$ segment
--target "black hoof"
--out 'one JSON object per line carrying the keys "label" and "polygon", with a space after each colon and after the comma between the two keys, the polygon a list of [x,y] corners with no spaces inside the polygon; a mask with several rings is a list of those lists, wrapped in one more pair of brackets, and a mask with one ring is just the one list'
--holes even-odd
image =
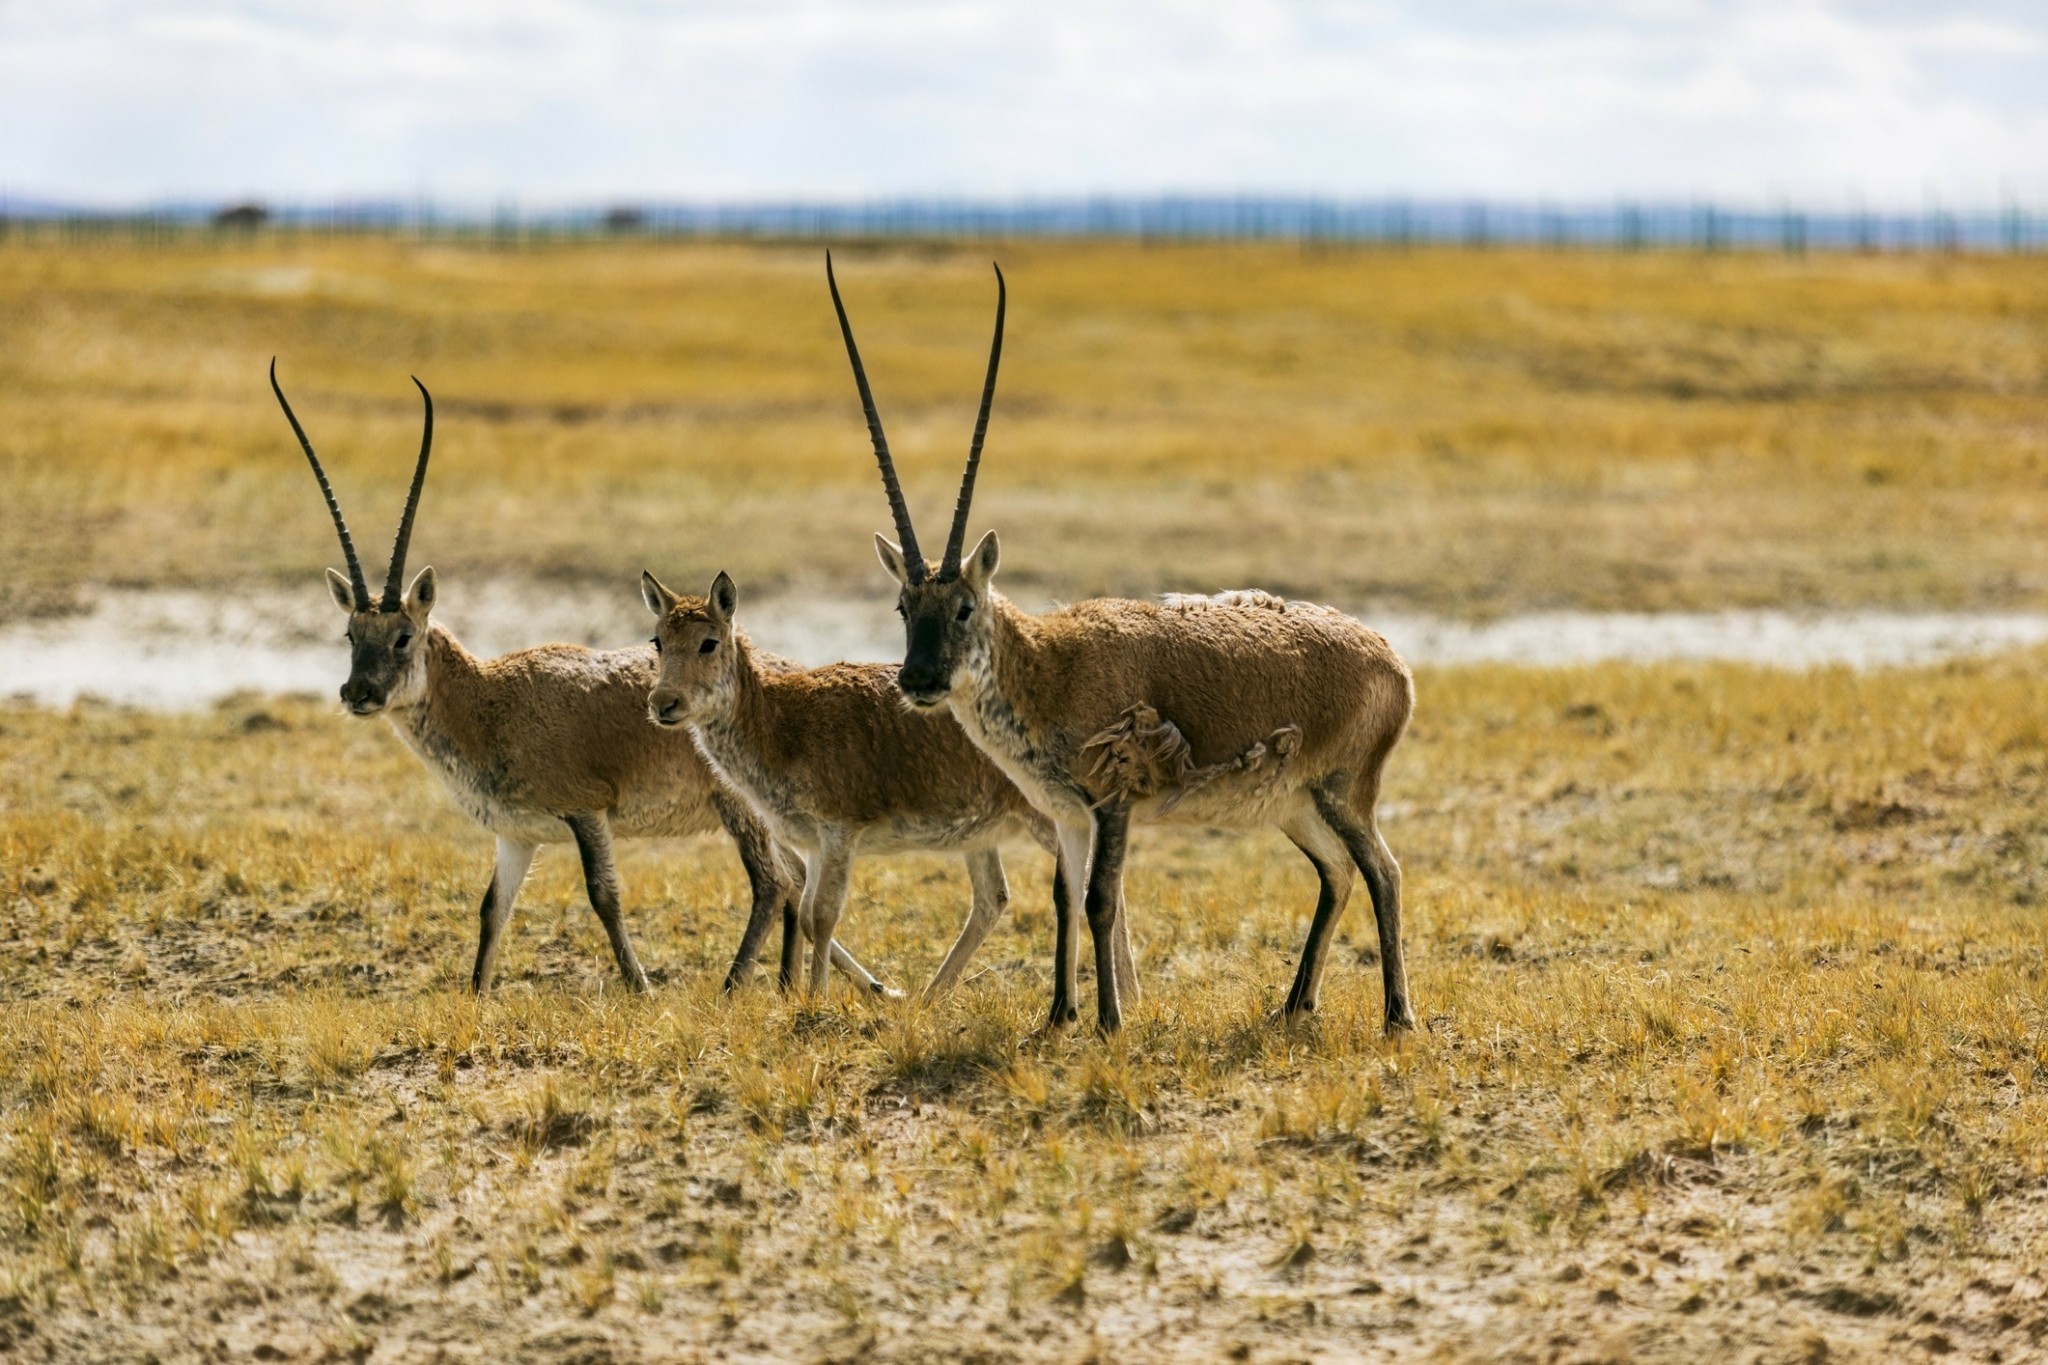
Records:
{"label": "black hoof", "polygon": [[1040,1039],[1054,1037],[1078,1022],[1078,1011],[1075,1007],[1055,1004],[1042,1026],[1029,1036]]}

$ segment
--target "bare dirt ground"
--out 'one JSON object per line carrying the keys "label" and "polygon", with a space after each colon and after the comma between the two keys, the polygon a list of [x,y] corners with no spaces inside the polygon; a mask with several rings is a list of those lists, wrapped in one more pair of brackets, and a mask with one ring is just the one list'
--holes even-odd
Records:
{"label": "bare dirt ground", "polygon": [[[620,996],[566,856],[545,855],[516,920],[502,992],[480,1006],[460,994],[487,851],[379,725],[348,722],[320,704],[244,699],[198,715],[10,709],[0,721],[0,1351],[25,1360],[1360,1359],[2036,1359],[2048,1354],[2048,933],[2041,925],[2048,741],[2032,706],[2039,655],[1916,670],[1793,674],[1725,666],[1425,670],[1417,726],[1390,770],[1387,829],[1408,873],[1411,970],[1426,1028],[1386,1042],[1362,901],[1314,1026],[1272,1023],[1314,895],[1305,864],[1276,840],[1149,835],[1136,848],[1130,902],[1148,991],[1124,1036],[1037,1038],[1051,929],[1041,857],[1013,858],[1016,907],[961,991],[937,1005],[715,990],[744,896],[735,860],[719,845],[639,846],[624,863],[635,935],[660,984],[647,1000]],[[915,987],[937,962],[966,899],[957,864],[909,858],[864,863],[844,931],[889,980]]]}

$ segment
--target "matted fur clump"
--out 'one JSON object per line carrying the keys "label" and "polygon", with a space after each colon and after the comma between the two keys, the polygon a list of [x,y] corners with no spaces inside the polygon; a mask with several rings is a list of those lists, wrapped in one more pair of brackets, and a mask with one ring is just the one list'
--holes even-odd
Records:
{"label": "matted fur clump", "polygon": [[1279,786],[1288,760],[1300,749],[1302,734],[1299,725],[1285,724],[1234,758],[1206,766],[1195,765],[1189,744],[1178,728],[1149,705],[1140,702],[1126,709],[1116,724],[1100,732],[1082,746],[1082,753],[1095,755],[1087,776],[1094,807],[1164,795],[1159,813],[1169,812],[1188,796],[1218,778],[1233,774],[1258,774],[1259,780],[1250,791],[1261,797]]}

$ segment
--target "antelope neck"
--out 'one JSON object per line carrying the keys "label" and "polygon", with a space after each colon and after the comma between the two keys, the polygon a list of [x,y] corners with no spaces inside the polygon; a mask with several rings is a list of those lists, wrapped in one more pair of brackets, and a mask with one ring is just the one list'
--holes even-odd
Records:
{"label": "antelope neck", "polygon": [[474,732],[471,722],[478,715],[484,681],[478,662],[444,626],[431,621],[420,645],[419,665],[424,671],[424,681],[417,701],[385,707],[393,723],[417,732],[429,728],[443,735],[464,758],[481,763],[489,758],[484,737]]}

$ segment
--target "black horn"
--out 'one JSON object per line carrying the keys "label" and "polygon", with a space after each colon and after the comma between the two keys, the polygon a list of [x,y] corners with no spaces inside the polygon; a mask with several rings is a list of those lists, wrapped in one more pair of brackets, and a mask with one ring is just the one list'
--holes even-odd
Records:
{"label": "black horn", "polygon": [[991,350],[977,420],[939,576],[944,580],[958,575],[974,487],[994,394],[1002,349],[1006,306],[1006,285],[999,265],[994,265],[999,293]]}
{"label": "black horn", "polygon": [[908,569],[913,581],[922,580],[928,572],[918,548],[912,523],[851,327],[836,284],[830,251],[827,255],[828,285],[863,407],[871,439]]}
{"label": "black horn", "polygon": [[396,535],[380,609],[388,612],[398,610],[401,604],[402,581],[410,536],[428,465],[433,434],[433,403],[427,388],[415,377],[411,377],[424,399],[424,426],[422,444],[401,521]]}
{"label": "black horn", "polygon": [[276,362],[274,356],[270,368],[271,387],[312,468],[335,525],[347,565],[354,600],[358,611],[368,611],[371,606],[371,599],[354,545],[336,496],[305,432],[282,391],[275,374]]}

